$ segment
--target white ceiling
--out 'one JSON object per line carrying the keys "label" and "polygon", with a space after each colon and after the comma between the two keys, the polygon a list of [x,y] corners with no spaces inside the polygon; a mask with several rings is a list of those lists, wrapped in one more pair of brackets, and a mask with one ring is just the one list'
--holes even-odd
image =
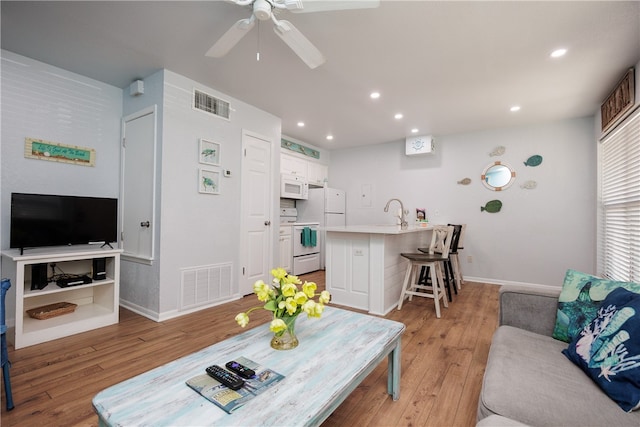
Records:
{"label": "white ceiling", "polygon": [[[164,67],[282,118],[282,133],[323,148],[331,149],[403,140],[415,126],[421,135],[442,135],[545,122],[593,115],[626,70],[640,61],[640,2],[594,1],[582,2],[382,1],[379,8],[302,14],[282,13],[277,17],[289,20],[323,52],[328,61],[312,71],[273,33],[271,21],[258,24],[226,57],[215,59],[203,55],[235,21],[251,16],[250,9],[221,1],[132,1],[15,2],[1,1],[1,48],[122,88]],[[551,59],[548,54],[557,47],[566,47],[569,53],[562,59]],[[382,93],[376,102],[368,97],[373,89]],[[523,108],[517,113],[511,113],[508,108],[516,104]],[[397,111],[405,115],[401,121],[392,118]],[[336,137],[332,142],[324,139],[329,132]],[[303,129],[296,126],[298,120],[307,123]],[[259,33],[260,61],[256,61]]]}

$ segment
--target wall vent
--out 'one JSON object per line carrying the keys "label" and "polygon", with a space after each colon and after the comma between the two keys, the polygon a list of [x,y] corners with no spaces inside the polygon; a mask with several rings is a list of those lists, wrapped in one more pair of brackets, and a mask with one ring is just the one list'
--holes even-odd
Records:
{"label": "wall vent", "polygon": [[226,263],[224,264],[201,266],[181,269],[181,298],[178,309],[180,311],[186,310],[224,300],[230,297],[232,294],[231,286],[232,282],[232,263]]}
{"label": "wall vent", "polygon": [[223,118],[228,120],[230,117],[230,106],[229,102],[223,100],[201,91],[194,89],[194,102],[193,106],[194,108]]}

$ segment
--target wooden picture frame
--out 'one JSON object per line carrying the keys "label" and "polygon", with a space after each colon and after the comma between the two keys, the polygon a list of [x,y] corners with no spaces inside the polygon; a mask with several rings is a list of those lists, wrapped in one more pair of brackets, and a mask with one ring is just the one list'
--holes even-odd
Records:
{"label": "wooden picture frame", "polygon": [[57,143],[39,139],[25,138],[25,146],[24,157],[27,158],[72,164],[86,166],[95,166],[96,154],[95,149]]}
{"label": "wooden picture frame", "polygon": [[220,194],[220,172],[215,170],[211,170],[203,168],[199,168],[198,179],[198,189],[199,193],[206,194]]}
{"label": "wooden picture frame", "polygon": [[216,166],[220,166],[220,153],[221,147],[220,143],[216,142],[202,138],[199,141],[199,163],[204,164]]}
{"label": "wooden picture frame", "polygon": [[635,68],[630,68],[612,92],[601,105],[601,130],[604,132],[614,125],[624,114],[632,108],[635,102]]}

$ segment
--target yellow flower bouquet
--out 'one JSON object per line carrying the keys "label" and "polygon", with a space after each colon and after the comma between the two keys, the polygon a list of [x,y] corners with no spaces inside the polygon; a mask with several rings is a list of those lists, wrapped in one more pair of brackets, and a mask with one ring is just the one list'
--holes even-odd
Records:
{"label": "yellow flower bouquet", "polygon": [[270,344],[277,349],[289,349],[294,348],[299,344],[295,334],[295,322],[299,314],[305,312],[309,318],[313,317],[317,318],[321,317],[324,307],[330,300],[330,293],[325,290],[320,293],[317,302],[313,299],[316,295],[317,285],[313,282],[303,282],[296,276],[290,275],[282,268],[276,268],[271,271],[273,277],[272,286],[261,280],[255,282],[253,288],[259,301],[264,302],[263,306],[254,307],[245,312],[239,314],[234,318],[241,327],[245,327],[249,322],[249,314],[253,311],[260,308],[273,312],[273,318],[270,324],[270,330],[275,334]]}

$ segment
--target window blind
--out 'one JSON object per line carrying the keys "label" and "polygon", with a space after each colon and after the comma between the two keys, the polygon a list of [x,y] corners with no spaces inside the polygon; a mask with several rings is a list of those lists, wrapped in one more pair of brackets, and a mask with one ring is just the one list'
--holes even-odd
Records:
{"label": "window blind", "polygon": [[640,108],[630,116],[610,134],[603,139],[599,147],[599,173],[600,191],[598,275],[615,280],[640,282]]}

